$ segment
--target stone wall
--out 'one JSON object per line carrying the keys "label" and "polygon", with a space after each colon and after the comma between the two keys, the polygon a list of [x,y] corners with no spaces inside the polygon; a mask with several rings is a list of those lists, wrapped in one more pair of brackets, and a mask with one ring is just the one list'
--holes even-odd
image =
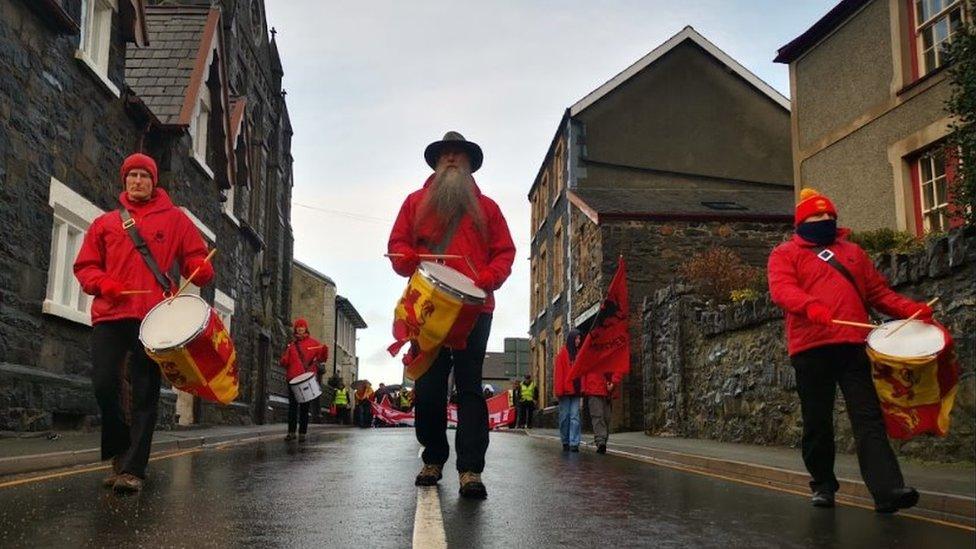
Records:
{"label": "stone wall", "polygon": [[[799,446],[801,434],[800,407],[795,391],[795,377],[786,352],[782,311],[764,295],[760,299],[710,310],[687,287],[669,286],[643,302],[641,359],[644,364],[644,416],[647,433],[759,444]],[[922,436],[907,442],[892,441],[900,455],[928,460],[949,461],[973,461],[976,417],[976,263],[976,232],[972,228],[928,240],[926,250],[910,255],[881,255],[875,262],[897,291],[919,300],[940,296],[935,315],[953,332],[963,373],[953,414],[950,435],[945,438]],[[835,422],[839,451],[852,452],[854,448],[849,423],[844,412],[843,400],[838,398]]]}

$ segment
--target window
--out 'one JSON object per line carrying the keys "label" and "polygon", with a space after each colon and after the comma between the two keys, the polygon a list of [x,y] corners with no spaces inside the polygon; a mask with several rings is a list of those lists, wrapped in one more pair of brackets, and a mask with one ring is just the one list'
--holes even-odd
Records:
{"label": "window", "polygon": [[558,298],[563,291],[565,274],[564,269],[564,257],[563,221],[560,218],[556,223],[553,235],[553,287],[554,299]]}
{"label": "window", "polygon": [[940,146],[928,153],[923,154],[916,162],[914,177],[917,181],[916,195],[917,211],[921,220],[922,232],[926,233],[946,230],[949,226],[948,201],[948,180],[946,170],[946,155],[944,149]]}
{"label": "window", "polygon": [[542,176],[539,186],[538,193],[539,213],[537,223],[540,227],[544,224],[548,213],[549,203],[549,174],[547,170]]}
{"label": "window", "polygon": [[[193,143],[193,155],[196,160],[205,170],[209,171],[209,167],[207,163],[207,147],[208,133],[211,109],[211,100],[208,86],[204,85],[201,91],[196,114],[192,119],[190,131]],[[212,171],[209,175],[213,176]]]}
{"label": "window", "polygon": [[235,224],[240,225],[235,215],[235,185],[232,183],[230,187],[224,191],[225,200],[222,206],[223,213],[229,217]]}
{"label": "window", "polygon": [[119,89],[107,78],[111,43],[112,20],[113,12],[117,10],[117,0],[82,0],[79,48],[75,56],[82,60],[114,95],[120,96]]}
{"label": "window", "polygon": [[547,309],[548,289],[548,270],[549,265],[548,260],[549,257],[547,247],[543,244],[539,254],[539,269],[540,271],[538,280],[539,292],[539,302],[540,314]]}
{"label": "window", "polygon": [[538,310],[538,281],[539,275],[537,258],[533,257],[531,260],[530,277],[531,282],[530,303],[530,316],[534,318]]}
{"label": "window", "polygon": [[215,290],[214,303],[214,308],[218,316],[221,320],[229,335],[231,332],[232,319],[235,309],[235,301],[229,296],[218,289],[219,290]]}
{"label": "window", "polygon": [[552,165],[555,183],[552,201],[553,205],[558,201],[564,187],[564,173],[565,169],[564,148],[564,142],[560,141],[558,144],[554,153]]}
{"label": "window", "polygon": [[44,313],[55,315],[83,324],[90,325],[90,309],[92,298],[83,292],[73,272],[73,265],[82,244],[85,232],[92,222],[102,211],[86,199],[52,177],[50,184],[50,192],[49,203],[53,210],[53,222],[46,296],[41,308]]}
{"label": "window", "polygon": [[964,11],[964,3],[960,0],[914,0],[915,42],[920,70],[919,77],[927,74],[945,63],[943,47],[953,40],[954,35],[962,28],[965,16]]}

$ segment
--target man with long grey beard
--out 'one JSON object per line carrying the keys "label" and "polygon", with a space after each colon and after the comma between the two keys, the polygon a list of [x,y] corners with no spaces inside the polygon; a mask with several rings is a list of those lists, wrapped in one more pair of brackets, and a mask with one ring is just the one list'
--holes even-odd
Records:
{"label": "man with long grey beard", "polygon": [[426,148],[423,156],[435,173],[428,177],[422,188],[408,195],[402,206],[390,236],[388,246],[394,271],[408,278],[417,270],[423,254],[440,254],[464,258],[443,260],[446,265],[468,276],[487,293],[487,299],[463,350],[442,349],[428,371],[415,381],[415,429],[418,440],[424,448],[422,458],[424,464],[414,483],[419,486],[433,486],[442,478],[442,469],[449,456],[447,433],[447,378],[453,369],[458,401],[458,423],[455,440],[461,497],[485,499],[488,493],[481,479],[488,445],[488,412],[482,389],[482,367],[495,304],[492,292],[500,287],[510,274],[515,255],[515,248],[505,219],[496,203],[481,193],[472,176],[482,165],[483,155],[481,148],[453,130]]}

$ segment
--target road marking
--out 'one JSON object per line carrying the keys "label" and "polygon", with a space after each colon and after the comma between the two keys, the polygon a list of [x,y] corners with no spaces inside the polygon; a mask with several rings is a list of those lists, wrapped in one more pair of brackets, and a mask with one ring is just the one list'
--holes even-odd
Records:
{"label": "road marking", "polygon": [[[0,488],[5,488],[19,485],[86,473],[96,471],[110,469],[111,465],[98,465],[58,472],[39,475],[0,483]],[[201,447],[185,450],[150,457],[149,462],[181,456],[202,451]]]}
{"label": "road marking", "polygon": [[[803,496],[809,496],[809,493],[746,480],[705,471],[680,465],[657,458],[629,452],[608,447],[608,454],[617,455],[631,459],[667,468],[761,488],[786,493]],[[900,511],[896,515],[904,517],[969,531],[976,532],[976,527],[942,520]],[[873,511],[873,507],[848,500],[842,497],[836,500],[837,504],[865,509]],[[558,440],[557,438],[544,435],[537,435],[529,434],[530,437],[542,440]],[[635,448],[641,448],[631,445],[620,445]]]}
{"label": "road marking", "polygon": [[446,538],[439,498],[439,489],[435,487],[418,487],[412,544],[413,548],[434,549],[447,547]]}

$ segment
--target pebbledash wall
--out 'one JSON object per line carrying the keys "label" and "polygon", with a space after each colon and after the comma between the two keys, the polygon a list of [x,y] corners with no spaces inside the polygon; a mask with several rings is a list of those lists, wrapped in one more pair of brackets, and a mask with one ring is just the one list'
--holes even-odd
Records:
{"label": "pebbledash wall", "polygon": [[[795,377],[786,352],[782,311],[765,295],[756,300],[715,309],[708,307],[686,287],[672,285],[643,302],[641,354],[643,365],[645,431],[649,433],[767,445],[798,446],[801,438],[800,404],[795,391]],[[974,461],[974,427],[976,423],[976,274],[976,230],[970,227],[928,240],[925,250],[912,254],[884,254],[876,258],[876,264],[897,291],[917,299],[940,297],[935,316],[953,333],[962,374],[949,435],[943,438],[924,435],[909,441],[891,441],[900,455],[927,460],[953,462]],[[841,397],[837,399],[835,423],[839,451],[854,452],[854,441]]]}

